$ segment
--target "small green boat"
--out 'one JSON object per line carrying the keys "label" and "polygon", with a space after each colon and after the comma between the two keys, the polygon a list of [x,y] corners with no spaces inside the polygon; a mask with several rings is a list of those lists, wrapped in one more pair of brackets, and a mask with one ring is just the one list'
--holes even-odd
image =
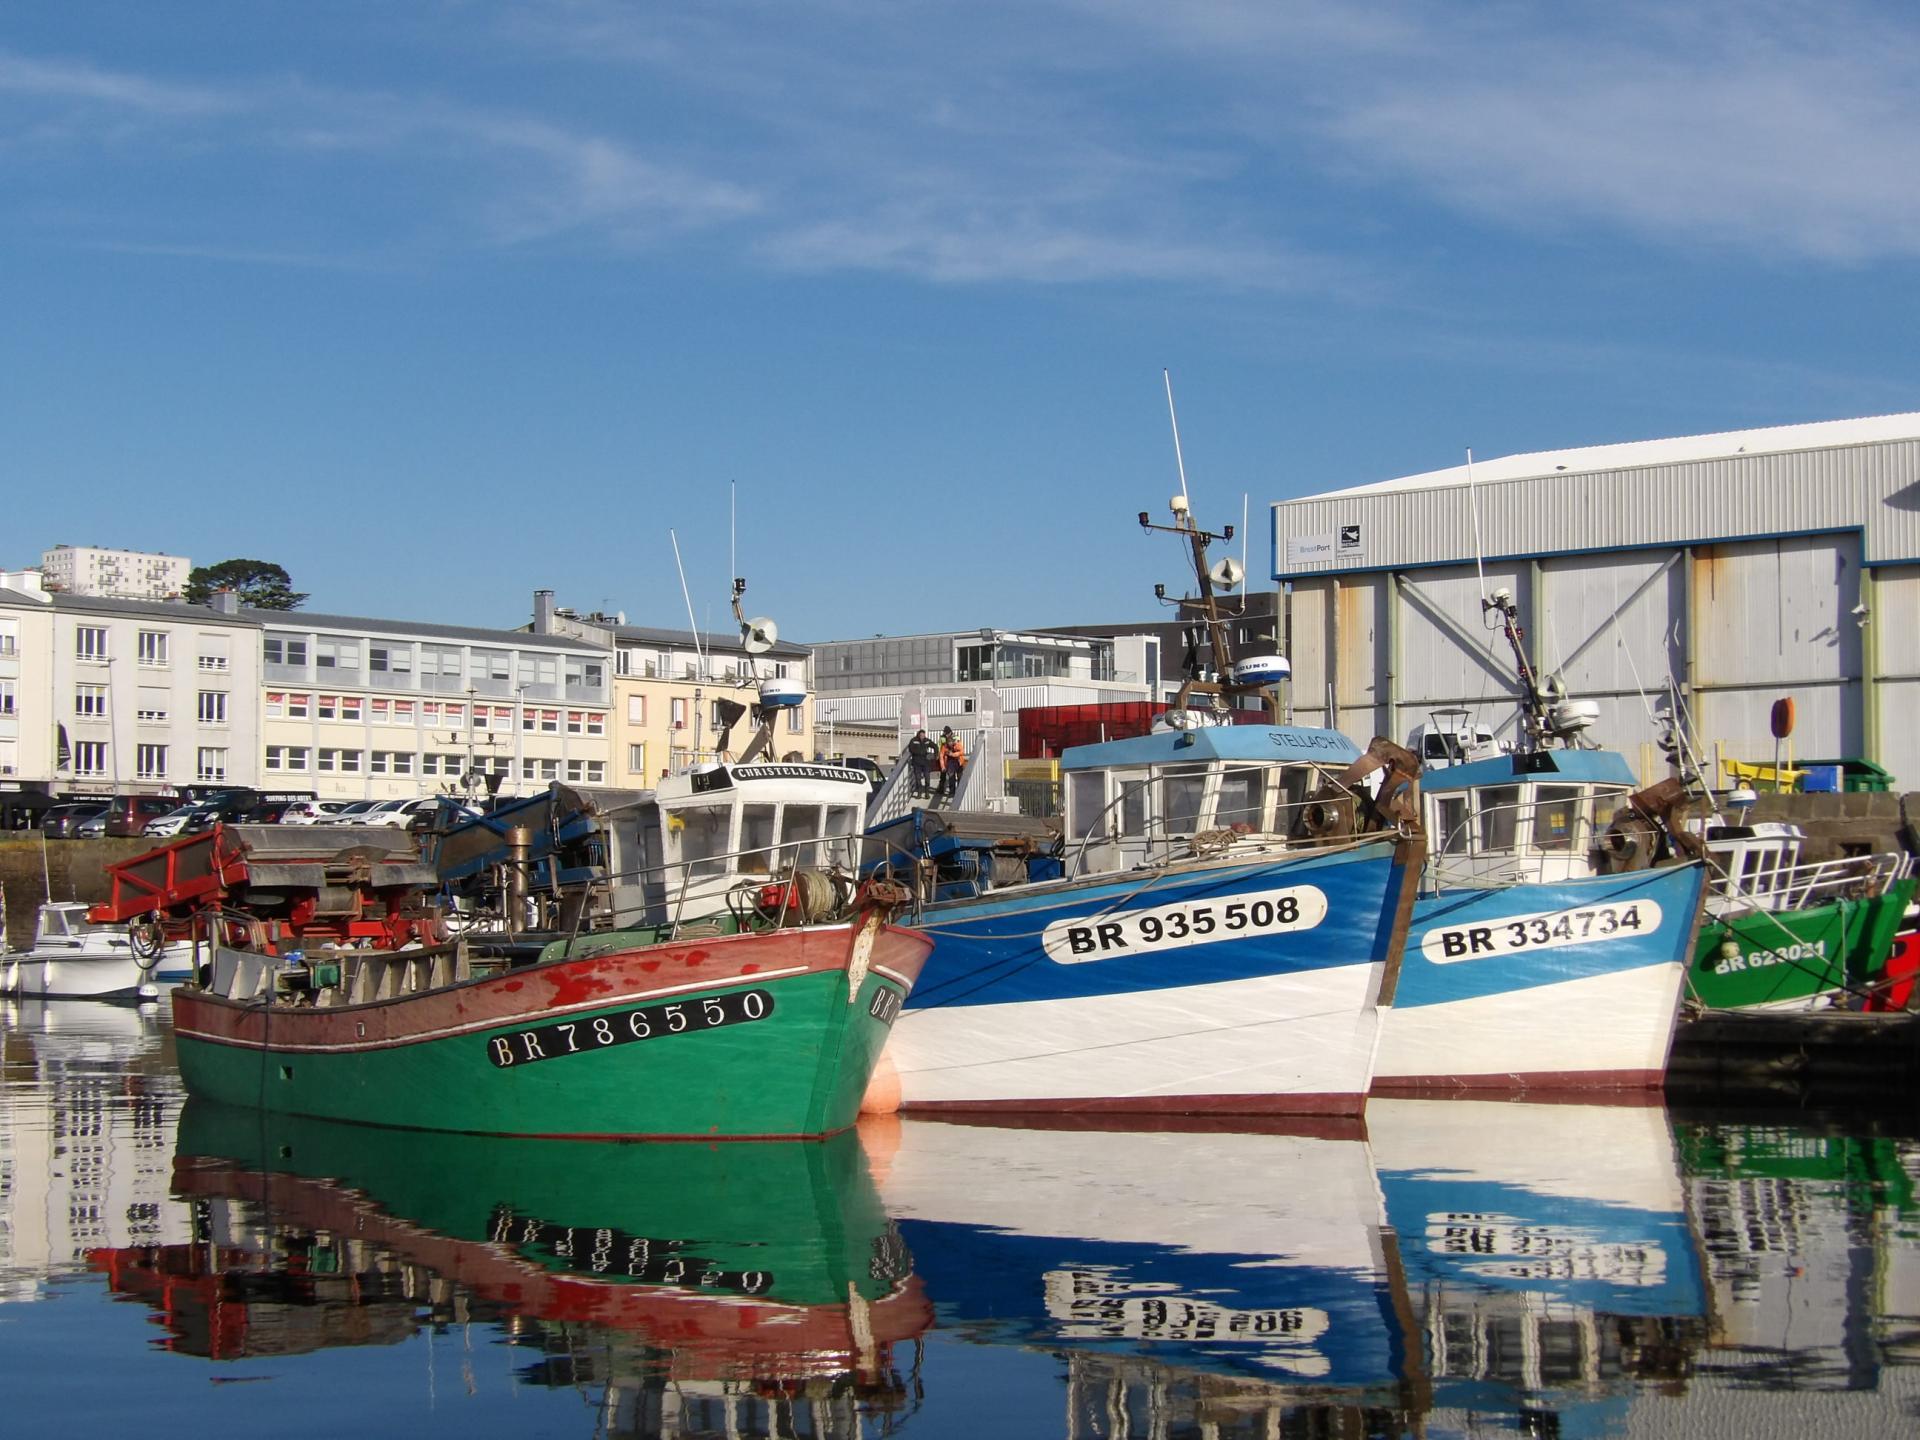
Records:
{"label": "small green boat", "polygon": [[1851,995],[1863,995],[1883,969],[1916,886],[1910,856],[1880,855],[1803,865],[1798,862],[1800,835],[1793,826],[1764,825],[1751,827],[1717,827],[1708,834],[1710,858],[1723,876],[1710,900],[1688,976],[1688,995],[1708,1010],[1823,1008]]}
{"label": "small green boat", "polygon": [[190,1094],[278,1113],[425,1130],[549,1138],[776,1138],[826,1135],[852,1126],[875,1063],[932,942],[925,935],[886,924],[877,910],[843,923],[695,938],[557,958],[519,967],[488,968],[454,953],[342,951],[330,960],[294,966],[262,953],[216,950],[208,985],[173,992],[180,1072]]}

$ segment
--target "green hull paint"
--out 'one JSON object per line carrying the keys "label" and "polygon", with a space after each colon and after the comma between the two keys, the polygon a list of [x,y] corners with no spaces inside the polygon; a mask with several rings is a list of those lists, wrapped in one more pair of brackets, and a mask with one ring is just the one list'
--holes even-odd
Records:
{"label": "green hull paint", "polygon": [[[577,1275],[625,1288],[698,1291],[702,1274],[723,1276],[761,1301],[797,1306],[843,1305],[852,1291],[868,1302],[881,1300],[906,1282],[911,1264],[882,1207],[857,1135],[845,1134],[826,1141],[613,1144],[417,1133],[237,1110],[194,1098],[182,1113],[178,1141],[179,1173],[191,1189],[238,1189],[222,1176],[259,1172],[300,1177],[338,1188],[343,1209],[370,1201],[387,1215],[443,1238],[505,1249],[515,1261],[558,1276]],[[595,1264],[594,1245],[617,1246],[622,1264]],[[629,1266],[635,1241],[644,1242],[647,1265]]]}
{"label": "green hull paint", "polygon": [[[1833,993],[1866,986],[1883,968],[1903,913],[1913,897],[1915,879],[1897,882],[1879,897],[1838,902],[1791,911],[1744,914],[1727,920],[1709,920],[1703,924],[1688,982],[1690,996],[1709,1009],[1796,1008],[1825,1004]],[[1724,952],[1729,942],[1737,949],[1733,957]]]}
{"label": "green hull paint", "polygon": [[[509,1136],[747,1138],[826,1135],[852,1126],[889,1027],[870,1013],[878,992],[901,990],[870,971],[851,1005],[844,971],[818,971],[755,985],[738,980],[670,997],[697,1013],[702,1000],[763,989],[775,1002],[766,1018],[497,1068],[490,1059],[496,1039],[513,1043],[522,1031],[552,1022],[538,1014],[518,1023],[385,1047],[323,1053],[252,1048],[177,1034],[180,1071],[190,1094],[277,1113],[407,1128]],[[585,1034],[599,1017],[619,1025],[634,1006],[624,1004],[567,1015]]]}

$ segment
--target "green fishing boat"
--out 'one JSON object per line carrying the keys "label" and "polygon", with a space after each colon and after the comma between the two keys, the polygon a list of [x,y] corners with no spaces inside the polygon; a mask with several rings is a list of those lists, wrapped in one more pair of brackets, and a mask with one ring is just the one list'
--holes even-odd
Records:
{"label": "green fishing boat", "polygon": [[879,910],[864,907],[851,921],[679,940],[517,965],[485,966],[460,949],[334,952],[333,960],[296,964],[253,952],[216,950],[208,982],[173,993],[180,1073],[190,1094],[278,1113],[436,1131],[562,1138],[770,1138],[826,1135],[850,1127],[888,1033],[931,945],[926,936],[886,924]]}
{"label": "green fishing boat", "polygon": [[1911,857],[1888,854],[1805,864],[1799,862],[1801,835],[1795,826],[1716,827],[1707,833],[1710,858],[1719,875],[1688,975],[1689,997],[1714,1010],[1818,1008],[1868,993],[1883,969],[1916,886]]}

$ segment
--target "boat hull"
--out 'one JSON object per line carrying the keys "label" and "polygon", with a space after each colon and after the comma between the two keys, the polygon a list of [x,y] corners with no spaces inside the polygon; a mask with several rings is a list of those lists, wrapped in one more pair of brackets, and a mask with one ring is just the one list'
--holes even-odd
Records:
{"label": "boat hull", "polygon": [[[1231,859],[1044,886],[928,908],[924,923],[936,941],[924,981],[896,1027],[885,1062],[902,1111],[1083,1111],[1129,1113],[1358,1114],[1364,1105],[1384,999],[1410,907],[1419,846],[1382,841],[1335,853]],[[891,1107],[878,1085],[871,1109]]]}
{"label": "boat hull", "polygon": [[160,993],[147,971],[128,955],[42,955],[22,951],[0,959],[0,994],[21,999],[154,999]]}
{"label": "boat hull", "polygon": [[1691,865],[1661,870],[1423,896],[1417,901],[1393,1008],[1384,1020],[1372,1087],[1376,1094],[1425,1094],[1473,1091],[1579,1092],[1659,1088],[1663,1081],[1706,882],[1703,866]]}
{"label": "boat hull", "polygon": [[1903,915],[1915,892],[1915,878],[1893,883],[1883,895],[1782,911],[1752,912],[1715,918],[1703,926],[1687,977],[1688,993],[1707,1009],[1792,1010],[1826,1007],[1848,989],[1869,985],[1884,966]]}
{"label": "boat hull", "polygon": [[578,1138],[814,1136],[850,1126],[892,1019],[917,974],[929,942],[910,931],[840,925],[679,943],[532,966],[419,994],[361,1004],[313,1008],[251,1005],[191,988],[173,992],[180,1070],[190,1094],[286,1114],[465,1133]]}

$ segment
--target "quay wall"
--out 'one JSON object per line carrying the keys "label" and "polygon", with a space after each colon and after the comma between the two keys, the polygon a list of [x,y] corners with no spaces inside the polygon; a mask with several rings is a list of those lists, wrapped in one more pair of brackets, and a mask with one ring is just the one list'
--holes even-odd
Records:
{"label": "quay wall", "polygon": [[44,841],[36,834],[27,837],[0,840],[0,887],[5,887],[7,948],[21,948],[32,944],[38,907],[47,899],[96,901],[106,897],[108,865],[153,849],[154,841],[143,838],[113,838]]}

